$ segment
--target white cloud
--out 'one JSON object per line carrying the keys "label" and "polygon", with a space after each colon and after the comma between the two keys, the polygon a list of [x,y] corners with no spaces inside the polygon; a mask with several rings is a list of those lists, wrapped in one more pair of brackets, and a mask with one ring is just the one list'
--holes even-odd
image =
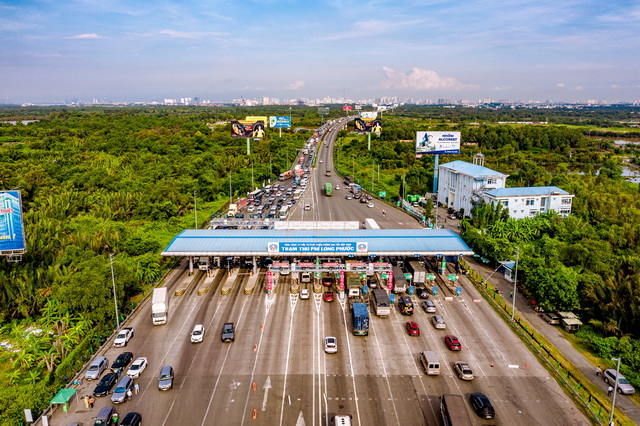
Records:
{"label": "white cloud", "polygon": [[285,87],[285,89],[290,90],[298,90],[302,89],[305,85],[305,82],[300,80],[298,80],[296,81],[291,83]]}
{"label": "white cloud", "polygon": [[101,36],[95,33],[87,33],[83,34],[80,34],[68,37],[65,38],[69,39],[102,39],[106,37],[102,36]]}
{"label": "white cloud", "polygon": [[170,29],[165,29],[160,31],[145,33],[132,33],[131,35],[139,37],[167,37],[177,39],[200,39],[210,37],[216,37],[228,35],[226,33],[216,32],[186,32],[178,31]]}
{"label": "white cloud", "polygon": [[475,86],[463,83],[452,77],[445,77],[438,75],[435,71],[413,67],[410,73],[406,73],[398,72],[384,65],[383,70],[387,78],[380,84],[385,88],[420,90],[448,89],[449,90],[458,90]]}
{"label": "white cloud", "polygon": [[558,83],[557,82],[556,87],[560,88],[564,88],[565,86],[565,84],[563,83]]}

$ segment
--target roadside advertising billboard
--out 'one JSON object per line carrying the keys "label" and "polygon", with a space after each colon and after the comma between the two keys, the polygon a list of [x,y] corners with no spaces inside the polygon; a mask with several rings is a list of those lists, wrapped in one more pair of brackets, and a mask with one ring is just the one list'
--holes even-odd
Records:
{"label": "roadside advertising billboard", "polygon": [[22,214],[21,195],[20,191],[4,191],[0,193],[0,254],[6,254],[5,252],[13,253],[17,252],[24,253],[26,250],[26,246],[24,232],[24,226]]}
{"label": "roadside advertising billboard", "polygon": [[442,132],[420,131],[416,133],[416,156],[419,158],[423,154],[460,154],[460,146],[461,132]]}
{"label": "roadside advertising billboard", "polygon": [[291,117],[287,116],[270,116],[269,119],[269,127],[274,128],[290,128],[291,126]]}
{"label": "roadside advertising billboard", "polygon": [[374,133],[378,135],[382,132],[382,123],[381,119],[372,119],[356,118],[354,121],[354,127],[356,132],[361,133],[370,133],[368,132]]}
{"label": "roadside advertising billboard", "polygon": [[350,111],[352,110],[352,106],[350,105],[344,105],[342,109],[344,110],[342,111]]}
{"label": "roadside advertising billboard", "polygon": [[265,121],[261,120],[257,121],[237,120],[231,120],[231,134],[233,137],[246,138],[263,138],[265,135]]}
{"label": "roadside advertising billboard", "polygon": [[375,111],[363,111],[361,112],[360,113],[360,117],[363,119],[370,119],[372,120],[377,118],[377,112]]}
{"label": "roadside advertising billboard", "polygon": [[247,116],[245,119],[246,122],[252,122],[254,123],[260,121],[266,123],[269,121],[267,116]]}

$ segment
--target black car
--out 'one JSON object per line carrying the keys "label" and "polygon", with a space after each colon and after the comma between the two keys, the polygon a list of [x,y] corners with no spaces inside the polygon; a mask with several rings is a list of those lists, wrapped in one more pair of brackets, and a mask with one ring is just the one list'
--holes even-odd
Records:
{"label": "black car", "polygon": [[488,397],[481,393],[474,393],[470,395],[470,402],[472,407],[478,416],[485,418],[495,418],[495,411]]}
{"label": "black car", "polygon": [[416,294],[418,298],[423,299],[428,299],[429,297],[429,291],[425,288],[419,288],[416,290]]}
{"label": "black car", "polygon": [[120,426],[139,426],[141,425],[141,421],[142,419],[140,414],[136,412],[130,412],[125,415],[125,417],[120,421]]}
{"label": "black car", "polygon": [[123,352],[115,359],[111,366],[111,370],[113,371],[124,370],[132,360],[133,358],[133,353],[131,352]]}
{"label": "black car", "polygon": [[99,382],[93,392],[93,396],[100,397],[108,395],[109,393],[115,385],[118,379],[118,373],[109,373],[104,375]]}

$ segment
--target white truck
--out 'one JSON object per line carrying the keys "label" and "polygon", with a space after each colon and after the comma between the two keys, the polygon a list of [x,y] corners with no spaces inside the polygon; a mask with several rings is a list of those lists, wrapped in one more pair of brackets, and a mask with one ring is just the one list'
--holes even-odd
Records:
{"label": "white truck", "polygon": [[122,347],[126,346],[128,342],[134,335],[134,330],[131,326],[130,328],[124,328],[119,332],[114,341],[113,346],[116,347]]}
{"label": "white truck", "polygon": [[169,309],[167,287],[160,287],[153,290],[151,310],[153,324],[156,325],[166,324],[168,319],[168,313]]}

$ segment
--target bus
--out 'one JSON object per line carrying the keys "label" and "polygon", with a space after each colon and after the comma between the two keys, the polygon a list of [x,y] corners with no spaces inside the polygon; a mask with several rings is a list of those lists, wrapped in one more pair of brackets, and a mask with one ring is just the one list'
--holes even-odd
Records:
{"label": "bus", "polygon": [[289,205],[283,205],[279,212],[279,218],[281,219],[285,219],[287,218],[290,207]]}
{"label": "bus", "polygon": [[372,300],[374,311],[377,316],[389,316],[391,311],[390,306],[390,298],[385,289],[373,289],[371,293],[373,297],[372,296]]}
{"label": "bus", "polygon": [[472,424],[468,416],[464,399],[461,395],[449,394],[445,394],[440,397],[441,415],[445,426],[471,426]]}
{"label": "bus", "polygon": [[325,195],[328,196],[332,196],[333,188],[332,189],[332,184],[327,182],[326,184],[325,182]]}

